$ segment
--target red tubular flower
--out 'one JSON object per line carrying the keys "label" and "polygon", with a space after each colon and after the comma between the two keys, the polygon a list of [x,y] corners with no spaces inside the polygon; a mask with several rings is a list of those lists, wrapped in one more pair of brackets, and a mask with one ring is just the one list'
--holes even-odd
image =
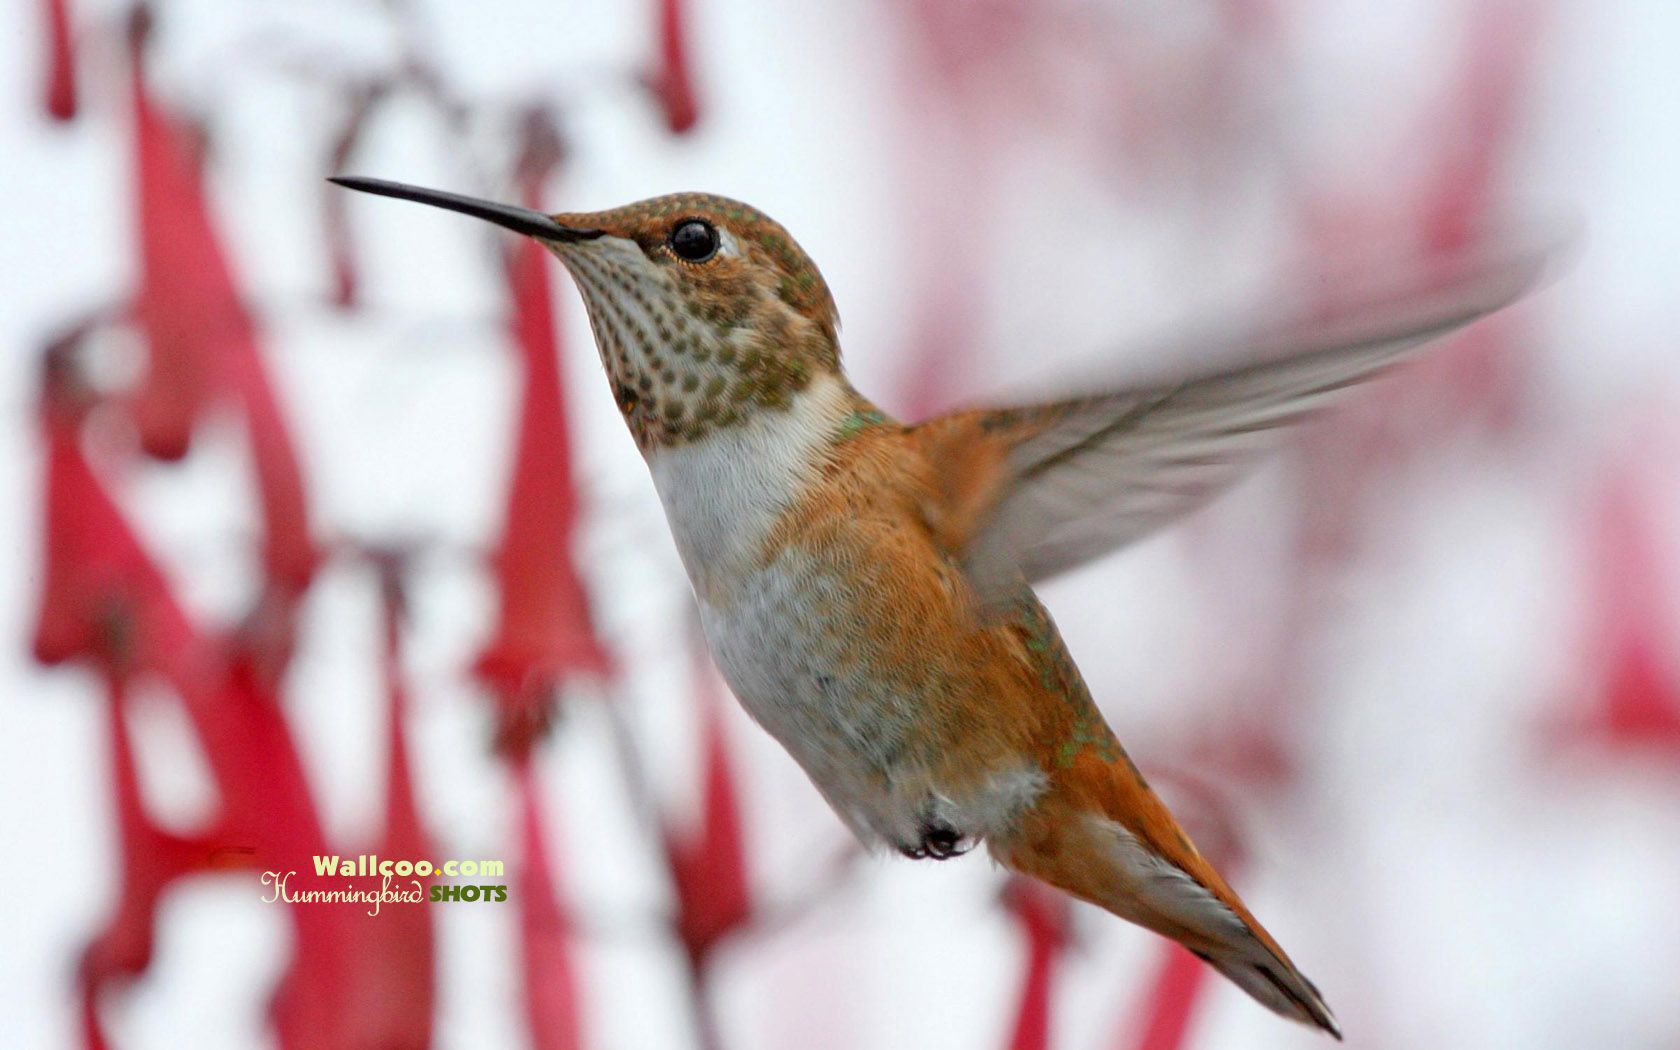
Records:
{"label": "red tubular flower", "polygon": [[[1421,207],[1425,249],[1431,260],[1450,260],[1464,251],[1495,221],[1501,185],[1522,127],[1522,110],[1549,5],[1547,0],[1503,0],[1474,6],[1461,50],[1459,79],[1434,125],[1448,130],[1433,173],[1423,189]],[[1515,344],[1510,317],[1500,316],[1481,323],[1460,337],[1453,353],[1428,360],[1440,374],[1437,380],[1467,405],[1482,408],[1482,417],[1506,425],[1516,420],[1524,361]]]}
{"label": "red tubular flower", "polygon": [[219,832],[186,838],[163,831],[144,811],[132,742],[124,715],[126,687],[120,674],[108,677],[107,727],[109,732],[114,816],[116,820],[121,871],[116,909],[83,951],[78,976],[84,998],[84,1042],[90,1049],[106,1046],[97,1006],[101,991],[110,981],[136,976],[148,967],[153,949],[157,906],[164,890],[175,880],[189,874],[225,866],[218,858],[231,857],[237,862],[240,855],[218,848],[227,839]]}
{"label": "red tubular flower", "polygon": [[650,79],[650,86],[663,111],[668,129],[674,134],[685,134],[697,123],[699,115],[688,58],[684,0],[660,0],[657,15],[657,30],[659,38],[658,69]]}
{"label": "red tubular flower", "polygon": [[80,1019],[84,1050],[108,1050],[109,1044],[105,1038],[99,1019],[98,1004],[100,987],[96,982],[82,981],[80,987]]}
{"label": "red tubular flower", "polygon": [[[298,836],[285,844],[306,850],[321,843],[320,830],[308,808],[308,790],[285,721],[265,683],[252,674],[249,654],[235,653],[231,663],[203,640],[81,451],[77,418],[60,364],[52,366],[43,415],[47,462],[45,565],[35,640],[36,657],[49,664],[82,657],[120,674],[151,671],[164,677],[180,696],[209,762],[235,835],[270,826],[277,814],[299,811]],[[295,850],[283,859],[296,860]]]}
{"label": "red tubular flower", "polygon": [[[1228,710],[1219,725],[1204,732],[1192,753],[1198,764],[1229,779],[1266,792],[1281,792],[1296,781],[1302,769],[1298,746],[1291,737],[1290,726],[1299,698],[1294,656],[1307,638],[1285,635],[1285,649],[1277,658],[1265,660],[1259,666],[1272,670],[1278,677],[1253,691],[1232,694],[1227,701]],[[1261,676],[1252,673],[1244,677],[1243,683],[1255,682]],[[1290,612],[1298,611],[1304,603],[1296,602]]]}
{"label": "red tubular flower", "polygon": [[[560,370],[560,349],[544,248],[528,238],[519,241],[507,268],[513,307],[512,330],[525,371],[515,460],[502,538],[493,563],[501,602],[495,635],[476,661],[475,672],[500,700],[499,740],[506,749],[523,750],[547,725],[554,686],[572,674],[607,676],[612,666],[590,619],[587,595],[571,551],[579,511],[573,483],[568,431]],[[537,207],[542,181],[558,154],[558,143],[546,143],[545,161],[523,164],[523,199]],[[534,140],[528,155],[545,148]]]}
{"label": "red tubular flower", "polygon": [[224,391],[239,398],[246,416],[265,530],[263,557],[266,578],[286,596],[296,596],[309,581],[319,557],[309,534],[302,482],[291,440],[261,360],[256,329],[244,306],[212,223],[197,162],[180,127],[158,108],[147,91],[142,60],[145,20],[140,18],[134,30],[132,70],[137,158],[141,285],[134,314],[149,346],[149,371],[134,406],[143,447],[154,456],[174,460],[186,455],[193,429],[209,399]]}
{"label": "red tubular flower", "polygon": [[74,118],[78,109],[73,41],[66,0],[44,0],[43,4],[47,35],[47,75],[44,103],[46,112],[57,121],[68,121]]}
{"label": "red tubular flower", "polygon": [[1130,1032],[1117,1044],[1137,1050],[1181,1050],[1186,1046],[1191,1016],[1200,1000],[1211,969],[1179,944],[1162,942],[1160,968],[1148,992],[1148,1005],[1143,1025],[1133,1039]]}
{"label": "red tubular flower", "polygon": [[[539,1050],[572,1050],[582,1043],[579,998],[555,874],[549,866],[538,781],[531,762],[531,748],[550,723],[556,689],[573,674],[607,676],[612,666],[590,620],[586,591],[570,550],[578,514],[560,369],[560,347],[544,248],[524,238],[506,260],[512,310],[511,330],[523,363],[523,389],[515,459],[502,538],[493,564],[501,601],[496,631],[473,668],[498,701],[497,745],[511,765],[519,797],[521,857],[513,889],[518,915],[524,1001],[531,1042]],[[560,160],[561,146],[545,113],[535,109],[527,116],[519,176],[524,201],[539,208],[543,183]]]}
{"label": "red tubular flower", "polygon": [[478,672],[490,681],[518,688],[534,674],[551,682],[573,672],[604,674],[610,665],[590,622],[585,591],[570,552],[578,511],[574,490],[558,362],[558,350],[543,248],[529,239],[519,246],[511,270],[515,307],[514,327],[526,372],[516,457],[502,541],[494,563],[501,595],[501,613],[494,639],[478,661]]}
{"label": "red tubular flower", "polygon": [[43,572],[33,644],[35,658],[50,665],[81,657],[117,671],[156,666],[168,654],[186,651],[194,642],[185,614],[170,597],[167,583],[92,470],[80,446],[80,427],[88,396],[76,376],[70,346],[47,354],[39,423],[46,452]]}
{"label": "red tubular flower", "polygon": [[[247,847],[258,872],[294,873],[291,890],[305,889],[314,876],[310,858],[330,851],[294,739],[280,703],[276,679],[265,671],[262,656],[235,644],[209,658],[164,669],[183,700],[219,790],[230,838]],[[357,1026],[368,1022],[361,1005],[365,989],[382,987],[374,970],[383,964],[379,953],[367,949],[375,919],[354,908],[304,903],[288,909],[295,930],[295,953],[274,994],[272,1012],[279,1045],[287,1050],[345,1050],[362,1044],[355,1041]],[[366,889],[377,889],[376,880],[367,880]],[[382,910],[378,921],[394,918]]]}
{"label": "red tubular flower", "polygon": [[[263,870],[288,870],[323,849],[324,841],[297,754],[276,698],[243,656],[226,663],[201,638],[81,453],[74,400],[63,359],[51,366],[43,419],[48,458],[46,570],[35,644],[37,656],[50,663],[80,657],[105,667],[114,683],[143,670],[161,674],[180,698],[211,771],[222,806],[216,833],[185,840],[158,830],[144,815],[117,703],[112,703],[113,761],[123,865],[118,913],[87,949],[82,967],[89,1045],[100,1045],[95,1004],[100,986],[111,977],[134,974],[147,966],[157,899],[165,886],[181,875],[215,866],[217,857],[247,857]],[[327,924],[335,909],[296,909],[301,970],[320,983],[302,996],[318,1016],[285,1045],[324,1046],[323,1033],[339,1030],[341,1003],[335,998],[350,943]]]}
{"label": "red tubular flower", "polygon": [[[347,1048],[376,1047],[388,1050],[424,1050],[432,1044],[435,996],[433,911],[426,903],[383,903],[375,916],[365,908],[324,907],[306,904],[299,908],[320,912],[333,931],[313,942],[322,951],[349,951],[349,957],[337,961],[346,989],[343,1000],[344,1015],[333,1032],[317,1032],[310,1038],[335,1037]],[[373,851],[381,858],[416,860],[436,856],[418,811],[404,730],[409,703],[400,664],[401,626],[403,605],[398,558],[383,560],[384,624],[383,670],[387,699],[387,732],[388,750],[385,828]],[[413,892],[417,882],[424,892],[424,878],[392,876],[388,882],[395,892]],[[292,968],[298,972],[317,963],[314,957],[300,953]],[[383,889],[384,877],[357,880],[370,890]],[[305,879],[315,876],[312,870],[299,872]],[[339,876],[331,884],[352,882]]]}
{"label": "red tubular flower", "polygon": [[702,752],[701,822],[693,832],[681,835],[668,827],[664,836],[667,861],[677,902],[676,931],[697,974],[716,944],[750,917],[752,909],[737,791],[723,724],[724,699],[716,677],[699,646],[695,646]]}
{"label": "red tubular flower", "polygon": [[1520,125],[1520,112],[1540,35],[1539,30],[1547,0],[1502,0],[1473,6],[1460,60],[1461,76],[1434,126],[1450,129],[1430,186],[1426,187],[1424,229],[1427,248],[1436,254],[1462,251],[1489,218],[1503,168]]}
{"label": "red tubular flower", "polygon": [[549,864],[541,802],[541,789],[528,752],[511,757],[519,799],[521,860],[513,890],[519,915],[519,934],[527,1020],[531,1042],[535,1050],[575,1050],[582,1045],[579,993],[562,910],[558,902],[560,888]]}
{"label": "red tubular flower", "polygon": [[1653,521],[1648,494],[1659,480],[1668,478],[1666,463],[1637,460],[1615,464],[1598,498],[1592,540],[1594,607],[1598,621],[1594,652],[1602,676],[1598,706],[1588,725],[1615,745],[1680,750],[1680,671],[1675,662],[1675,617],[1663,585],[1671,577],[1664,565],[1662,534]]}
{"label": "red tubular flower", "polygon": [[[277,788],[289,800],[277,810],[253,803],[241,814],[247,824],[264,825],[272,814],[307,805],[308,794],[287,727],[266,687],[243,679],[255,678],[250,654],[239,654],[229,667],[199,633],[80,450],[78,414],[70,402],[74,395],[48,390],[42,415],[47,458],[45,565],[34,644],[36,658],[50,664],[81,657],[118,672],[155,671],[168,680],[181,698],[204,747],[226,804],[235,809],[248,797],[243,787],[264,791]],[[311,833],[298,841],[305,846],[319,841],[320,834],[310,815]],[[49,379],[49,389],[66,381]]]}
{"label": "red tubular flower", "polygon": [[148,345],[148,370],[135,406],[142,444],[149,454],[171,460],[185,456],[194,428],[214,385],[215,356],[228,341],[250,337],[250,324],[211,228],[203,196],[199,163],[182,130],[151,98],[144,73],[143,50],[148,21],[139,15],[133,32],[131,69],[136,157],[141,282],[134,314]]}
{"label": "red tubular flower", "polygon": [[1027,941],[1027,959],[1015,1024],[1008,1046],[1010,1050],[1046,1050],[1051,1044],[1050,1031],[1052,987],[1055,964],[1067,945],[1070,932],[1068,898],[1043,884],[1017,876],[1012,876],[1004,889],[1003,902],[1020,925]]}
{"label": "red tubular flower", "polygon": [[[99,986],[111,977],[140,971],[147,963],[157,897],[173,878],[214,865],[218,856],[238,856],[261,871],[289,871],[324,851],[325,841],[294,743],[269,676],[258,673],[252,653],[222,652],[201,637],[82,453],[79,440],[81,399],[67,353],[49,354],[42,418],[47,457],[46,565],[35,642],[36,656],[48,663],[83,657],[103,667],[115,682],[139,672],[155,672],[174,688],[210,769],[222,809],[215,834],[187,840],[160,833],[142,814],[126,736],[113,737],[119,824],[124,854],[119,913],[87,950],[83,969],[88,1045],[100,1046],[96,1004]],[[342,928],[334,908],[306,907],[291,911],[297,927],[298,958],[276,1004],[282,1046],[315,1048],[333,1045],[329,1034],[343,1031],[355,931]],[[120,718],[113,704],[113,733],[121,734]]]}

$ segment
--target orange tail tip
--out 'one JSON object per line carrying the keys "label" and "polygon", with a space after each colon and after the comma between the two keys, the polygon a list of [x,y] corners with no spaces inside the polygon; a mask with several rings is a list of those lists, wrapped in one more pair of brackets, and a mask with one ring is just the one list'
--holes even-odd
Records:
{"label": "orange tail tip", "polygon": [[1085,822],[1096,840],[1097,848],[1107,855],[1116,878],[1112,892],[1126,901],[1095,901],[1113,912],[1179,941],[1264,1006],[1286,1018],[1316,1027],[1341,1040],[1341,1029],[1316,986],[1305,977],[1213,869],[1179,835],[1161,836],[1166,855],[1114,820],[1088,815]]}
{"label": "orange tail tip", "polygon": [[991,851],[1002,864],[1047,882],[1137,924],[1178,941],[1266,1007],[1284,1017],[1313,1026],[1341,1039],[1341,1030],[1319,991],[1299,970],[1206,861],[1194,851],[1153,793],[1140,808],[1137,832],[1110,817],[1080,810],[1053,796],[1042,800],[1014,837],[990,840]]}

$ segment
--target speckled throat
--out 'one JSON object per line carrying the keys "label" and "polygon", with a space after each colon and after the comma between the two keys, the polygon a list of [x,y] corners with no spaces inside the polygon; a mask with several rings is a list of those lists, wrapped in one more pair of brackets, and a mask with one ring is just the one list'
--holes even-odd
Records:
{"label": "speckled throat", "polygon": [[[545,242],[568,268],[583,295],[599,351],[617,404],[642,450],[696,441],[715,429],[738,424],[757,412],[781,410],[820,373],[839,371],[833,300],[815,267],[781,227],[746,205],[709,195],[686,194],[652,200],[606,212],[556,215],[558,223],[604,232],[588,242]],[[714,223],[722,240],[716,257],[702,264],[677,259],[667,242],[670,229],[691,217]]]}

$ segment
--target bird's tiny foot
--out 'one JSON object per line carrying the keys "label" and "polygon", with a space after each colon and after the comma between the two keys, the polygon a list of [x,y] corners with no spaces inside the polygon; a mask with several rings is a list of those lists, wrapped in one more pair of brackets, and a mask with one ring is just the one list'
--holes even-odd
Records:
{"label": "bird's tiny foot", "polygon": [[900,846],[900,853],[912,859],[924,859],[945,860],[962,855],[972,848],[972,843],[965,843],[963,834],[944,822],[930,822],[921,825],[919,842],[913,846]]}

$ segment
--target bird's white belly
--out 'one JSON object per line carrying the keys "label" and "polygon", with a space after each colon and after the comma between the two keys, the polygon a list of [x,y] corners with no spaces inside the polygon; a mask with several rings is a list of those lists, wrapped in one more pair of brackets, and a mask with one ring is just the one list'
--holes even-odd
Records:
{"label": "bird's white belly", "polygon": [[831,579],[799,552],[787,552],[760,571],[742,579],[726,604],[702,603],[702,622],[720,670],[747,711],[790,752],[833,806],[861,837],[879,836],[896,843],[915,842],[926,802],[911,786],[919,778],[905,759],[913,729],[913,698],[890,695],[868,671],[871,662],[839,625],[847,621],[839,606],[852,598],[843,581]]}

